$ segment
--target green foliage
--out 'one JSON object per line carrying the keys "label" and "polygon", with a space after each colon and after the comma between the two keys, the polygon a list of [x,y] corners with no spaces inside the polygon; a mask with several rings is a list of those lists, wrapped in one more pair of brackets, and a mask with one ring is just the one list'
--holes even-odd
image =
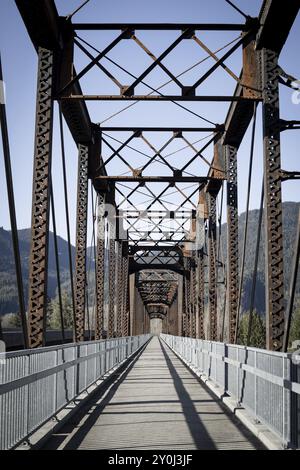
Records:
{"label": "green foliage", "polygon": [[292,342],[296,340],[300,340],[300,301],[297,306],[295,308],[292,319],[291,326],[289,341],[290,345],[292,345]]}
{"label": "green foliage", "polygon": [[[282,204],[283,214],[283,245],[284,253],[283,257],[285,298],[288,298],[289,287],[290,283],[292,263],[294,253],[297,225],[299,206],[299,202],[285,202]],[[249,311],[254,263],[254,256],[256,245],[259,210],[249,210],[248,232],[246,248],[243,289],[241,301],[241,313]],[[254,308],[259,314],[264,315],[265,311],[265,259],[264,255],[265,245],[265,240],[264,217],[263,220],[261,236],[256,289],[254,301]],[[245,213],[239,214],[239,238],[240,256],[242,250],[245,222]],[[222,238],[221,236],[222,250],[226,262],[226,236],[227,228],[225,223],[222,227]],[[300,277],[299,275],[296,287],[296,299],[300,297]],[[239,260],[241,264],[241,255]]]}
{"label": "green foliage", "polygon": [[[47,310],[47,318],[48,326],[52,329],[61,329],[61,319],[60,304],[58,294],[54,299],[48,301]],[[72,302],[71,298],[69,294],[66,290],[62,290],[62,308],[64,327],[66,329],[73,329],[73,309]]]}
{"label": "green foliage", "polygon": [[[255,310],[252,315],[252,320],[250,341],[249,346],[260,348],[265,348],[266,344],[266,330],[264,322],[259,314]],[[240,344],[247,345],[247,341],[249,321],[250,316],[248,311],[247,313],[243,314],[240,321],[239,328],[238,343]]]}
{"label": "green foliage", "polygon": [[21,318],[19,313],[9,313],[1,317],[1,324],[3,328],[13,328],[13,329],[17,328],[21,328],[22,326]]}

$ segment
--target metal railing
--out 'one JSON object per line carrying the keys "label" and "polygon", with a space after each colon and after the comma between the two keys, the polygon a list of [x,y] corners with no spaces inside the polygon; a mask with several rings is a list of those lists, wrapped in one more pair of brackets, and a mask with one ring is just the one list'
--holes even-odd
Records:
{"label": "metal railing", "polygon": [[300,428],[299,424],[300,414],[300,372],[299,357],[288,353],[279,353],[255,348],[196,339],[185,337],[177,337],[161,333],[161,337],[171,349],[181,357],[189,366],[219,387],[221,392],[233,398],[237,406],[245,408],[257,423],[261,422],[280,438],[283,447],[299,447],[300,443],[299,434]]}
{"label": "metal railing", "polygon": [[137,336],[70,344],[11,352],[1,355],[0,368],[0,449],[10,449],[24,440],[84,391],[111,370],[123,362],[148,341],[150,335]]}

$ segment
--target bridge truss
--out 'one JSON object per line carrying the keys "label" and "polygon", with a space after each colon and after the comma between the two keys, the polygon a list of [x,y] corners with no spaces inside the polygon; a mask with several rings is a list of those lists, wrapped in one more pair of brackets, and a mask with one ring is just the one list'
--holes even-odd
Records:
{"label": "bridge truss", "polygon": [[[138,333],[134,326],[140,320],[134,319],[134,297],[139,296],[144,307],[143,325],[148,325],[148,317],[164,319],[165,333],[169,332],[167,319],[173,304],[177,302],[177,334],[181,335],[236,343],[237,337],[243,275],[240,271],[239,259],[246,246],[239,247],[238,230],[238,197],[237,159],[240,146],[251,121],[255,122],[257,105],[262,102],[262,119],[264,142],[264,218],[265,236],[267,349],[282,351],[285,328],[281,185],[290,175],[281,168],[280,134],[283,130],[297,128],[298,123],[280,119],[279,83],[289,81],[278,64],[278,58],[299,9],[299,0],[286,1],[283,12],[280,2],[265,0],[258,18],[246,17],[242,24],[130,24],[76,23],[69,17],[60,17],[53,0],[15,0],[38,56],[38,75],[32,209],[32,232],[30,266],[28,340],[30,348],[44,345],[47,301],[47,268],[52,191],[51,178],[51,151],[53,135],[54,102],[58,102],[61,131],[65,120],[78,149],[77,222],[75,273],[71,273],[74,308],[74,341],[84,341],[86,302],[88,184],[90,179],[96,194],[94,217],[97,223],[95,280],[96,304],[94,339]],[[202,117],[203,127],[111,127],[92,122],[87,103],[106,101],[143,102],[170,102],[185,110],[187,103],[228,103],[228,112],[224,123],[214,123]],[[174,74],[163,60],[184,43],[205,51],[210,61],[205,72],[191,85],[186,85],[183,77]],[[118,45],[133,42],[149,59],[149,65],[137,75],[129,72],[108,56]],[[200,33],[207,31],[237,31],[238,37],[221,52],[212,51],[202,42]],[[212,81],[214,72],[221,70],[236,82],[235,93],[231,95],[201,93],[201,88]],[[140,31],[147,31],[149,37],[159,31],[171,31],[173,42],[157,57],[141,38]],[[227,241],[225,253],[220,252],[217,199],[226,187]],[[96,71],[110,79],[117,90],[115,94],[101,94],[102,90],[89,85],[89,74]],[[147,83],[148,76],[159,67],[168,77],[168,93]],[[111,39],[101,51],[80,35],[88,31],[106,33]],[[239,53],[243,70],[234,71],[224,63],[235,53]],[[86,64],[80,71],[76,70],[76,57],[79,52],[86,58]],[[105,282],[109,287],[108,311],[105,310]],[[203,321],[206,304],[208,309],[208,325]],[[194,141],[195,135],[201,143],[200,150]],[[61,133],[62,149],[64,154],[63,131]],[[106,66],[109,61],[114,73]]]}

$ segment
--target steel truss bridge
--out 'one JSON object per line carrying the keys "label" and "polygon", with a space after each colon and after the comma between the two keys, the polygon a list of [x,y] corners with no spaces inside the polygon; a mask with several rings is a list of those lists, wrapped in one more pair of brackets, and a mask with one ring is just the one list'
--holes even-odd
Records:
{"label": "steel truss bridge", "polygon": [[[284,294],[282,201],[281,187],[285,180],[299,178],[299,171],[286,171],[281,165],[281,132],[299,129],[300,122],[280,118],[279,86],[294,87],[295,79],[279,66],[279,57],[300,8],[299,0],[284,2],[264,0],[257,19],[244,15],[241,24],[216,23],[168,24],[75,23],[75,13],[66,17],[59,16],[54,0],[16,0],[16,4],[38,57],[38,82],[37,87],[28,308],[25,303],[14,201],[5,103],[1,103],[1,124],[24,348],[6,353],[5,364],[0,365],[1,443],[2,448],[46,446],[57,449],[56,438],[68,418],[92,401],[95,426],[83,423],[77,433],[71,431],[65,448],[132,448],[135,442],[142,448],[159,448],[160,442],[166,438],[165,448],[258,448],[299,447],[299,363],[287,350],[299,259],[299,227],[289,298],[286,306]],[[252,165],[249,170],[246,219],[243,244],[239,247],[237,158],[247,130],[251,125],[250,164],[253,160],[257,110],[262,108],[263,147],[263,177],[251,297],[247,346],[237,345],[243,285]],[[145,126],[140,121],[136,127],[114,127],[92,121],[89,110],[90,103],[123,101],[127,109],[139,101],[155,103],[168,102],[200,118],[203,127]],[[54,110],[57,102],[65,198],[63,204],[66,215],[73,314],[73,342],[69,344],[63,316],[60,272],[51,168]],[[47,346],[47,284],[50,219],[53,223],[58,289],[60,302],[62,345]],[[262,224],[265,232],[266,350],[251,348],[251,329]],[[181,45],[197,47],[207,54],[207,70],[191,85],[185,85],[184,74],[175,75],[163,60]],[[78,170],[75,263],[72,259],[64,129],[66,124],[78,150]],[[132,42],[147,56],[149,65],[137,76],[109,57],[110,52]],[[95,297],[94,318],[89,318],[87,262],[88,197],[92,198]],[[187,107],[187,103],[228,103],[228,113],[223,123],[214,123]],[[237,84],[232,95],[200,93],[208,82],[213,84],[214,72],[221,70]],[[236,32],[239,37],[214,52],[201,40],[201,32]],[[172,32],[170,45],[157,57],[142,39],[143,33]],[[116,94],[104,94],[88,77],[96,71],[112,81]],[[86,41],[84,32],[107,34],[106,47],[100,49]],[[168,81],[156,89],[148,83],[149,76],[155,68],[168,75]],[[147,414],[155,417],[158,409],[169,417],[175,412],[181,422],[177,424],[160,419],[147,425]],[[221,243],[220,196],[226,207],[226,245]],[[225,63],[235,53],[240,54],[241,70],[235,71]],[[45,444],[44,426],[54,416],[58,417]],[[206,421],[205,413],[219,415],[225,420],[222,425]],[[77,71],[76,58],[79,53],[85,58],[85,66]],[[122,413],[129,414],[125,438]],[[117,390],[112,380],[117,369],[120,378]],[[199,382],[196,375],[205,380],[215,395]],[[108,398],[101,399],[102,388],[109,387]],[[167,437],[179,425],[175,441]],[[137,408],[141,411],[145,425],[137,416]],[[101,435],[97,423],[105,429]]]}

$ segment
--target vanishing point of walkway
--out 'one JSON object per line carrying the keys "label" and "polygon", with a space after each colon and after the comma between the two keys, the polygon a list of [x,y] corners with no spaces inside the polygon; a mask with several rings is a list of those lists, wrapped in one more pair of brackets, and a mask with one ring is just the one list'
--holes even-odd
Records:
{"label": "vanishing point of walkway", "polygon": [[263,449],[262,445],[224,406],[195,376],[169,348],[155,336],[146,347],[118,377],[106,391],[94,396],[82,410],[55,435],[53,435],[44,448],[51,449],[114,449],[121,450],[162,449],[175,450],[210,449],[214,450],[239,449],[248,450]]}

